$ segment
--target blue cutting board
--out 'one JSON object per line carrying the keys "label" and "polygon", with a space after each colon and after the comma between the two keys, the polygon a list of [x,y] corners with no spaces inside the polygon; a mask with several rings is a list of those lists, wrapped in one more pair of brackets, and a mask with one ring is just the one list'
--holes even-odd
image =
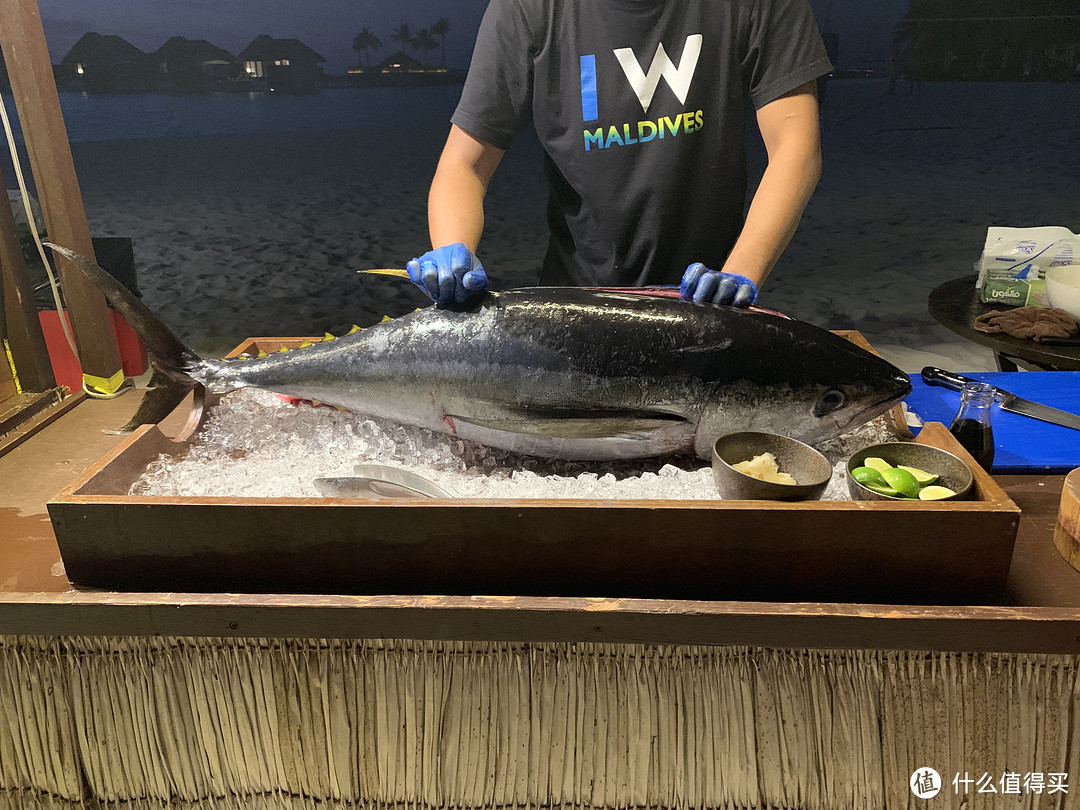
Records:
{"label": "blue cutting board", "polygon": [[[995,404],[991,417],[995,443],[993,473],[1067,472],[1080,466],[1080,431],[1056,425],[1005,411]],[[997,385],[1020,397],[1080,415],[1080,372],[959,372],[971,378]],[[959,407],[959,393],[940,387],[926,385],[919,374],[911,374],[913,391],[906,401],[909,409],[925,421],[935,421],[950,425]]]}

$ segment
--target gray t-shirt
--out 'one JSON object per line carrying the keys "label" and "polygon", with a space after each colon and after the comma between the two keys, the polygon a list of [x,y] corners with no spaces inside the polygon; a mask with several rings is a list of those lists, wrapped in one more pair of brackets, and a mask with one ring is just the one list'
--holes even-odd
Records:
{"label": "gray t-shirt", "polygon": [[719,270],[742,227],[746,180],[744,141],[749,102],[758,108],[832,69],[807,0],[492,0],[482,22],[462,97],[451,121],[465,131],[503,149],[532,121],[545,151],[550,194],[548,217],[551,236],[540,283],[547,284],[634,286],[677,283],[689,262],[698,261]]}

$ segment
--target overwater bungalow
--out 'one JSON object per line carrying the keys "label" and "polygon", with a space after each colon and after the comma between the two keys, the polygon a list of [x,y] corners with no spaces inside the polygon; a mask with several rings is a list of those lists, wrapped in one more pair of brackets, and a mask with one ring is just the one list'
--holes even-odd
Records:
{"label": "overwater bungalow", "polygon": [[192,40],[174,35],[149,57],[157,89],[191,92],[213,90],[240,76],[242,68],[236,57],[227,51],[205,40]]}
{"label": "overwater bungalow", "polygon": [[399,51],[373,67],[355,66],[348,68],[348,76],[351,84],[362,85],[405,86],[460,83],[464,81],[464,72],[440,66],[431,66],[425,65],[413,57]]}
{"label": "overwater bungalow", "polygon": [[120,36],[89,32],[79,39],[55,69],[56,80],[60,88],[110,92],[146,90],[150,84],[147,68],[147,54]]}
{"label": "overwater bungalow", "polygon": [[316,91],[324,83],[324,73],[321,64],[327,60],[298,39],[276,39],[265,34],[257,37],[238,55],[238,59],[243,65],[242,81],[249,83],[253,88],[294,92]]}

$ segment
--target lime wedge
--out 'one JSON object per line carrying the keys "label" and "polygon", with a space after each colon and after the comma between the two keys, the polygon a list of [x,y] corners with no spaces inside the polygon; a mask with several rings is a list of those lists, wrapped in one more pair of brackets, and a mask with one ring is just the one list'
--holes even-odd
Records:
{"label": "lime wedge", "polygon": [[898,469],[905,470],[912,474],[919,484],[925,486],[936,483],[939,479],[939,475],[927,472],[920,469],[904,465],[898,465]]}
{"label": "lime wedge", "polygon": [[859,483],[867,486],[872,483],[882,487],[888,486],[885,480],[880,472],[872,467],[862,466],[851,470],[851,477]]}
{"label": "lime wedge", "polygon": [[918,497],[922,500],[937,500],[951,497],[957,495],[954,491],[942,486],[931,485],[921,489]]}
{"label": "lime wedge", "polygon": [[891,468],[881,473],[887,484],[905,497],[912,498],[918,498],[920,489],[919,483],[911,473],[905,470],[898,468]]}
{"label": "lime wedge", "polygon": [[888,486],[883,486],[871,483],[863,485],[868,489],[876,493],[892,497],[903,497],[898,491]]}
{"label": "lime wedge", "polygon": [[863,466],[869,467],[883,473],[886,470],[893,469],[892,465],[891,465],[879,457],[869,457],[863,460]]}

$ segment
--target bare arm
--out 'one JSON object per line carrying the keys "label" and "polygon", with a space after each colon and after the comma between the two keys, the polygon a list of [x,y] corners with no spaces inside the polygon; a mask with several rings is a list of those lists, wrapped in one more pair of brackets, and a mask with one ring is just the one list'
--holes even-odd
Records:
{"label": "bare arm", "polygon": [[453,124],[429,191],[428,206],[429,230],[432,246],[436,248],[461,242],[475,253],[483,230],[484,221],[483,200],[493,174],[504,154],[503,150],[473,136]]}
{"label": "bare arm", "polygon": [[760,286],[769,274],[792,238],[807,203],[821,176],[822,159],[821,154],[819,110],[813,83],[807,83],[765,106],[757,112],[757,120],[768,154],[768,165],[752,200],[744,227],[723,268],[725,272],[744,275]]}

